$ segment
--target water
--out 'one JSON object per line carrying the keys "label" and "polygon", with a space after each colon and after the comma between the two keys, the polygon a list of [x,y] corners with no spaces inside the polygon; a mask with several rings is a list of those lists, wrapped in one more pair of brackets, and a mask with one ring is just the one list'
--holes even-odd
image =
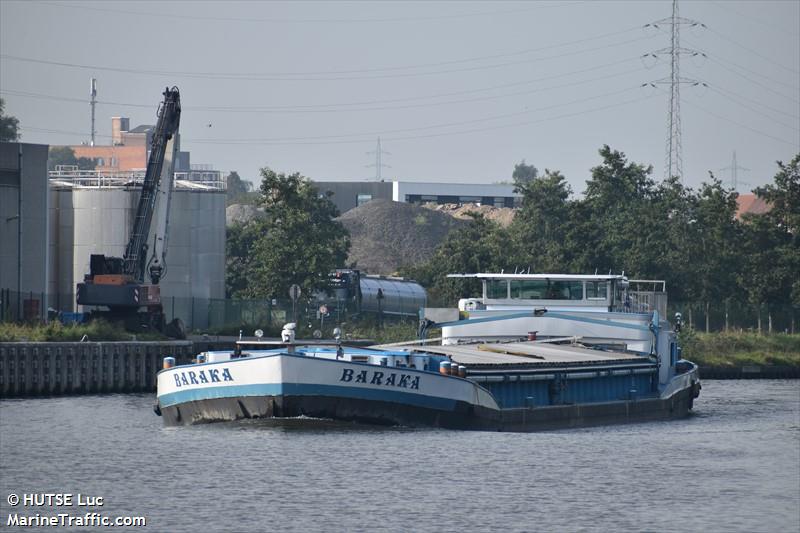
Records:
{"label": "water", "polygon": [[[0,401],[0,530],[4,530],[10,508],[5,499],[9,493],[68,492],[104,496],[105,506],[96,509],[109,516],[146,516],[149,525],[140,531],[489,531],[726,531],[769,532],[800,531],[800,381],[706,381],[692,417],[678,421],[524,434],[381,428],[316,420],[250,421],[166,429],[151,410],[153,395],[113,395]],[[18,513],[48,514],[49,508],[27,510],[16,506]]]}

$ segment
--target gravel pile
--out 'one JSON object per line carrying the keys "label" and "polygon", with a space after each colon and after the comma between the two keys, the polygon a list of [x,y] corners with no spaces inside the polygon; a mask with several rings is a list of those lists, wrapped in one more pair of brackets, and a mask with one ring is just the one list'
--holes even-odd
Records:
{"label": "gravel pile", "polygon": [[446,213],[410,204],[385,200],[372,200],[341,215],[338,219],[351,234],[351,247],[348,264],[355,262],[358,268],[372,274],[393,274],[401,267],[416,265],[428,259],[438,245],[450,231],[464,225],[466,221],[458,219]]}
{"label": "gravel pile", "polygon": [[232,204],[226,208],[226,226],[229,227],[237,223],[245,223],[258,218],[262,217],[264,213],[264,209],[256,206],[244,204]]}
{"label": "gravel pile", "polygon": [[516,211],[512,208],[504,207],[498,207],[486,205],[468,204],[445,204],[425,203],[422,207],[450,215],[458,219],[469,220],[468,212],[476,212],[481,214],[488,219],[494,221],[503,227],[508,227],[513,220]]}

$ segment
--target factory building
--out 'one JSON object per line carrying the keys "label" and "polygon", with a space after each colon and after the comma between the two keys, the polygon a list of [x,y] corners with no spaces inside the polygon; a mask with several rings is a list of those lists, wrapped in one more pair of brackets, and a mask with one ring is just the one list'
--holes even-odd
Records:
{"label": "factory building", "polygon": [[[76,158],[87,158],[93,160],[96,166],[95,170],[105,173],[136,172],[142,171],[146,168],[154,125],[145,124],[130,128],[130,117],[111,117],[112,132],[110,145],[91,145],[85,144],[68,146],[74,151]],[[221,171],[215,170],[209,164],[192,164],[190,151],[180,151],[180,132],[175,137],[178,149],[174,172],[180,173],[180,179],[189,181],[212,182],[220,183],[224,180]]]}
{"label": "factory building", "polygon": [[48,146],[38,144],[3,142],[0,146],[0,320],[7,318],[12,320],[38,316],[47,305],[48,276],[47,261],[47,247],[42,244],[48,242],[48,191],[47,168]]}
{"label": "factory building", "polygon": [[436,183],[401,181],[318,181],[314,182],[320,193],[328,195],[342,213],[374,199],[392,200],[397,202],[414,203],[458,204],[473,203],[498,207],[515,207],[520,201],[521,195],[515,192],[513,184]]}

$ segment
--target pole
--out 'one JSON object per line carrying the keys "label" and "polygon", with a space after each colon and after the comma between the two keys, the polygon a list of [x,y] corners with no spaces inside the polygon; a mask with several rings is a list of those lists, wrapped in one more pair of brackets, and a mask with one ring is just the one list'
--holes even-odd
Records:
{"label": "pole", "polygon": [[90,99],[91,115],[91,133],[90,146],[95,146],[95,136],[96,132],[95,127],[95,108],[97,91],[96,80],[95,78],[91,78],[90,85],[90,93],[91,101]]}
{"label": "pole", "polygon": [[17,289],[17,320],[19,321],[22,316],[22,311],[21,306],[22,302],[21,295],[22,253],[22,239],[23,223],[22,216],[23,190],[23,150],[21,142],[18,146],[18,166],[19,178],[18,201],[18,231],[17,248],[18,254]]}

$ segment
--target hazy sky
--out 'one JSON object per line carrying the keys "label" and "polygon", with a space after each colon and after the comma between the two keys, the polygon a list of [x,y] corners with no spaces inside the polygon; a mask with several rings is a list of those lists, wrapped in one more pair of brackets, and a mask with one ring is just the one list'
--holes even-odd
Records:
{"label": "hazy sky", "polygon": [[[509,179],[515,163],[524,159],[540,168],[560,169],[577,193],[583,192],[590,168],[600,163],[597,151],[603,143],[626,153],[632,161],[653,165],[655,177],[662,179],[665,166],[669,85],[641,86],[670,76],[669,55],[643,56],[670,47],[669,25],[643,26],[671,15],[672,1],[474,2],[192,2],[0,1],[0,94],[6,102],[6,112],[19,118],[24,142],[73,145],[89,139],[89,78],[98,78],[97,143],[110,144],[110,116],[129,116],[132,125],[155,123],[155,111],[165,85],[178,85],[182,95],[181,148],[192,151],[192,163],[208,163],[256,182],[260,166],[299,172],[316,180],[372,179],[376,137],[382,138],[385,179],[490,183]],[[738,154],[740,192],[773,180],[777,160],[787,161],[800,150],[800,1],[682,1],[679,14],[708,26],[681,25],[680,45],[706,54],[681,56],[681,76],[709,85],[681,84],[681,110],[684,182],[694,188],[707,178],[709,169],[728,182],[733,151]]]}

